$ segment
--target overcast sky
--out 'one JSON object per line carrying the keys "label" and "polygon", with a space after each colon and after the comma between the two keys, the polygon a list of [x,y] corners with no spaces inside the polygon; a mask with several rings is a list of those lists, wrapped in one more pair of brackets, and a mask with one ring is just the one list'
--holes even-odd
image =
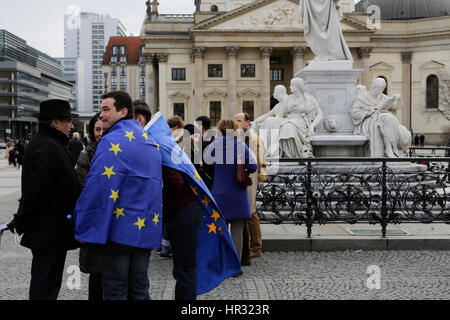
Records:
{"label": "overcast sky", "polygon": [[[29,45],[53,57],[63,57],[64,53],[64,16],[68,11],[71,6],[77,6],[83,11],[88,11],[103,14],[108,14],[114,18],[119,18],[126,28],[129,34],[138,36],[146,13],[146,0],[12,0],[14,1],[1,0],[0,21],[0,29],[4,29],[26,40]],[[159,13],[194,13],[195,9],[194,0],[159,0],[160,4],[159,9]]]}
{"label": "overcast sky", "polygon": [[[11,1],[1,0],[0,21],[0,29],[5,29],[14,34],[27,41],[27,44],[53,57],[63,57],[64,53],[64,16],[67,12],[69,7],[75,5],[79,7],[83,11],[88,11],[103,14],[108,14],[114,18],[119,18],[126,28],[129,33],[138,36],[146,13],[146,0],[27,0],[17,0]],[[193,13],[195,10],[194,0],[159,0],[160,4],[159,9],[159,13]]]}

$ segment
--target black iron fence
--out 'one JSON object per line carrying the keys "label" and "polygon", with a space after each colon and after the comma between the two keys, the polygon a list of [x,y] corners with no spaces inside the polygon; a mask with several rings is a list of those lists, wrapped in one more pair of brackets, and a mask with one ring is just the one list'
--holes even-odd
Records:
{"label": "black iron fence", "polygon": [[403,222],[432,223],[438,222],[450,224],[450,158],[427,158],[427,161],[441,164],[440,169],[431,171],[428,167],[420,164],[423,158],[373,159],[363,158],[314,158],[310,159],[280,159],[278,164],[272,163],[268,168],[269,173],[267,181],[259,184],[257,196],[257,206],[261,221],[277,224],[286,223],[304,224],[307,228],[308,237],[311,237],[313,225],[332,223],[367,223],[381,226],[382,236],[385,237],[388,224],[398,224]]}
{"label": "black iron fence", "polygon": [[442,147],[438,146],[434,147],[428,146],[430,147],[410,147],[408,151],[409,158],[410,157],[416,157],[421,155],[422,154],[423,156],[424,151],[427,151],[433,157],[438,157],[438,154],[442,154],[446,157],[450,157],[450,147]]}

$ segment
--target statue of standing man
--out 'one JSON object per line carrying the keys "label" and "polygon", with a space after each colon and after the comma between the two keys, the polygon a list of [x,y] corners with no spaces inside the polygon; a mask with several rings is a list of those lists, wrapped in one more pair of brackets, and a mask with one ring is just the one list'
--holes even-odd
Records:
{"label": "statue of standing man", "polygon": [[342,13],[339,0],[300,0],[299,7],[299,12],[305,28],[304,33],[305,39],[315,55],[314,61],[353,60],[351,53],[344,38],[340,23]]}

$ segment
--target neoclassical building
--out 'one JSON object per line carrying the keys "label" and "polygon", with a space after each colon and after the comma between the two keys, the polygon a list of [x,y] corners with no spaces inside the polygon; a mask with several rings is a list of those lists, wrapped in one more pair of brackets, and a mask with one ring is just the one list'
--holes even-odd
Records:
{"label": "neoclassical building", "polygon": [[[144,52],[147,67],[146,100],[154,109],[158,109],[167,117],[178,114],[191,123],[198,115],[207,115],[216,123],[221,117],[230,117],[243,110],[256,117],[268,112],[275,103],[272,94],[275,86],[281,84],[289,88],[290,79],[312,59],[313,55],[303,36],[304,28],[298,13],[299,0],[195,0],[196,10],[193,14],[159,14],[157,0],[147,1],[147,13],[140,36],[145,45]],[[426,143],[447,144],[450,138],[450,118],[448,108],[439,97],[450,72],[450,6],[448,0],[425,0],[418,8],[413,7],[419,1],[397,0],[397,6],[392,6],[392,0],[363,0],[355,6],[352,0],[341,0],[343,15],[341,23],[345,38],[354,58],[354,68],[364,70],[359,78],[359,83],[370,87],[373,77],[384,77],[387,82],[387,94],[401,93],[403,106],[398,116],[402,123],[414,133],[423,133],[426,137]],[[375,20],[376,13],[367,13],[373,4],[379,7],[382,21]]]}

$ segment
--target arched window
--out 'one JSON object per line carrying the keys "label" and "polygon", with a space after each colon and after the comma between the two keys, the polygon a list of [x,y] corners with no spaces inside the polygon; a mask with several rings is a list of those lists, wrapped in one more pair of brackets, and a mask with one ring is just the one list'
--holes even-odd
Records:
{"label": "arched window", "polygon": [[386,87],[384,91],[383,90],[383,94],[388,95],[388,83],[387,79],[383,76],[380,76],[378,77],[384,79],[386,83]]}
{"label": "arched window", "polygon": [[435,109],[439,108],[439,80],[437,76],[435,75],[431,75],[427,77],[426,92],[426,108],[429,109]]}
{"label": "arched window", "polygon": [[211,12],[218,12],[218,7],[216,5],[212,5],[211,8]]}

